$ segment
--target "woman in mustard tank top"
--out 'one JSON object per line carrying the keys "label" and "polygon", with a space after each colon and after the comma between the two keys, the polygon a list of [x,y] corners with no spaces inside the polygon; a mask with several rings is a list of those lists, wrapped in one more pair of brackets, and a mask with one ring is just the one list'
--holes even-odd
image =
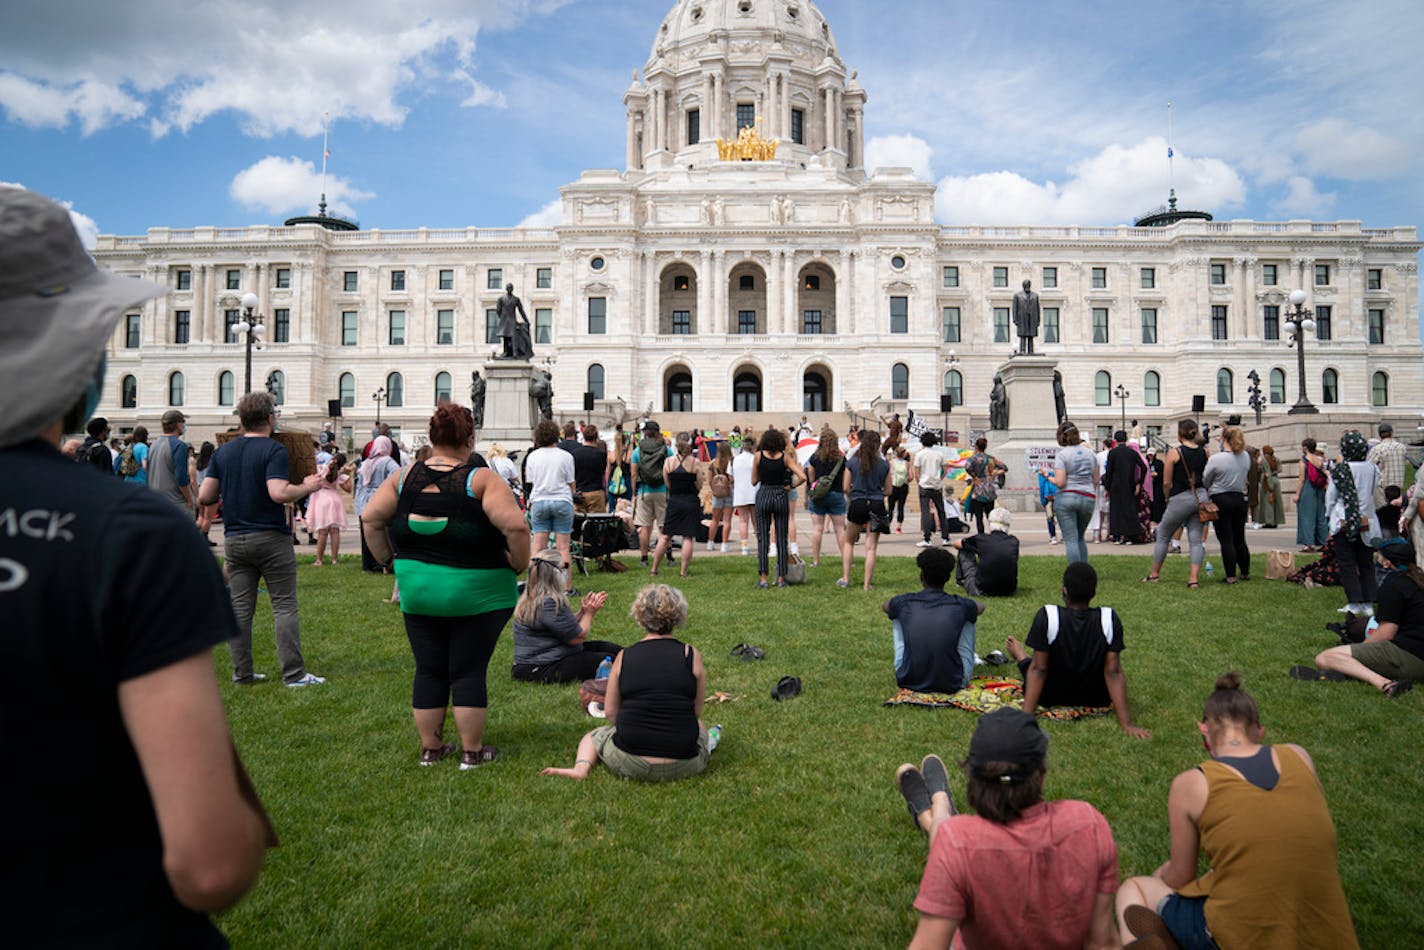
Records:
{"label": "woman in mustard tank top", "polygon": [[[1239,672],[1220,676],[1198,726],[1211,759],[1175,777],[1168,797],[1171,856],[1152,876],[1128,879],[1118,891],[1117,904],[1122,940],[1154,935],[1184,948],[1354,948],[1358,944],[1338,873],[1336,833],[1312,759],[1301,747],[1289,744],[1265,745],[1256,702],[1242,688]],[[1211,869],[1197,877],[1199,852],[1206,854]]]}

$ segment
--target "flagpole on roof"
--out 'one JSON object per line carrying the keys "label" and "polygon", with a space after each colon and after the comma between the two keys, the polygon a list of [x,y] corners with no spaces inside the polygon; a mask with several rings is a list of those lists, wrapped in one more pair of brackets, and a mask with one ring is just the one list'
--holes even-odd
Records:
{"label": "flagpole on roof", "polygon": [[328,145],[329,139],[329,112],[323,115],[323,148],[321,193],[319,211],[319,215],[326,216],[325,188],[327,175],[327,164],[330,154]]}
{"label": "flagpole on roof", "polygon": [[1167,123],[1168,127],[1167,134],[1167,155],[1169,162],[1169,206],[1174,209],[1176,201],[1174,183],[1174,154],[1172,146],[1172,103],[1169,99],[1167,106]]}

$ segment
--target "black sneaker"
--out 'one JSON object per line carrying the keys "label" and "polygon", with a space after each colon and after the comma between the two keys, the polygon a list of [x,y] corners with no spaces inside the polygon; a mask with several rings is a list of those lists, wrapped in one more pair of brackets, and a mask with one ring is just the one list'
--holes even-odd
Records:
{"label": "black sneaker", "polygon": [[928,754],[922,761],[920,770],[930,795],[942,792],[949,798],[950,814],[957,814],[952,793],[949,786],[949,781],[946,768],[941,758],[934,754]]}
{"label": "black sneaker", "polygon": [[907,763],[899,767],[896,773],[896,784],[905,802],[913,824],[917,830],[923,831],[918,819],[919,815],[931,810],[931,796],[923,774],[912,765]]}

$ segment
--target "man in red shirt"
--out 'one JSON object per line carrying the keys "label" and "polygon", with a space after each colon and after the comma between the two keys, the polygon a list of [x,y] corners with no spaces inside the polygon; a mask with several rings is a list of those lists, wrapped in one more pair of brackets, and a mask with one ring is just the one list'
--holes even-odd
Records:
{"label": "man in red shirt", "polygon": [[1048,739],[1032,715],[1013,709],[1001,709],[981,717],[962,767],[967,779],[967,799],[978,815],[956,815],[943,762],[935,755],[927,756],[919,769],[906,763],[895,774],[916,826],[930,835],[930,851],[915,904],[921,917],[911,948],[1034,946],[1051,950],[1121,946],[1114,930],[1113,899],[1118,887],[1118,852],[1106,819],[1090,803],[1068,800],[1045,802],[1042,797]]}

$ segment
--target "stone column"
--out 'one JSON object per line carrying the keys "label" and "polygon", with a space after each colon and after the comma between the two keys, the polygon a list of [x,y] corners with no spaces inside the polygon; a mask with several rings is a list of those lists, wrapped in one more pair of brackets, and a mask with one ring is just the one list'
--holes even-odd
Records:
{"label": "stone column", "polygon": [[767,283],[765,295],[766,305],[766,334],[773,335],[781,332],[782,314],[784,307],[784,280],[783,249],[772,249],[770,265],[767,270]]}
{"label": "stone column", "polygon": [[659,304],[657,292],[658,283],[657,278],[655,253],[651,250],[644,250],[643,255],[644,278],[643,307],[643,318],[642,322],[644,335],[652,335],[657,333],[658,327],[658,310]]}
{"label": "stone column", "polygon": [[711,282],[711,266],[712,254],[710,250],[704,249],[700,251],[699,269],[697,276],[698,285],[697,298],[697,311],[694,317],[693,333],[699,335],[707,332],[710,327],[709,320],[712,308],[711,301],[713,286]]}
{"label": "stone column", "polygon": [[720,72],[712,75],[712,114],[711,118],[712,138],[726,138],[723,128],[723,78]]}
{"label": "stone column", "polygon": [[834,147],[834,89],[828,85],[824,90],[824,121],[823,126],[825,143],[824,147],[828,149]]}
{"label": "stone column", "polygon": [[851,311],[850,302],[851,272],[853,266],[852,253],[849,249],[841,249],[839,256],[840,263],[836,275],[835,312],[834,316],[837,335],[849,335],[852,330],[849,321]]}
{"label": "stone column", "polygon": [[212,342],[211,332],[208,322],[206,300],[206,268],[202,265],[191,266],[192,282],[192,342]]}
{"label": "stone column", "polygon": [[727,334],[725,298],[726,282],[724,270],[724,249],[713,249],[711,270],[708,276],[710,287],[710,311],[702,332],[712,332],[722,336]]}
{"label": "stone column", "polygon": [[640,158],[637,154],[635,125],[637,114],[635,110],[629,109],[626,115],[625,167],[630,170],[639,168],[641,164]]}
{"label": "stone column", "polygon": [[796,304],[797,292],[797,285],[795,269],[795,252],[789,250],[784,252],[783,298],[782,302],[783,316],[783,333],[795,334],[800,332],[800,322]]}

